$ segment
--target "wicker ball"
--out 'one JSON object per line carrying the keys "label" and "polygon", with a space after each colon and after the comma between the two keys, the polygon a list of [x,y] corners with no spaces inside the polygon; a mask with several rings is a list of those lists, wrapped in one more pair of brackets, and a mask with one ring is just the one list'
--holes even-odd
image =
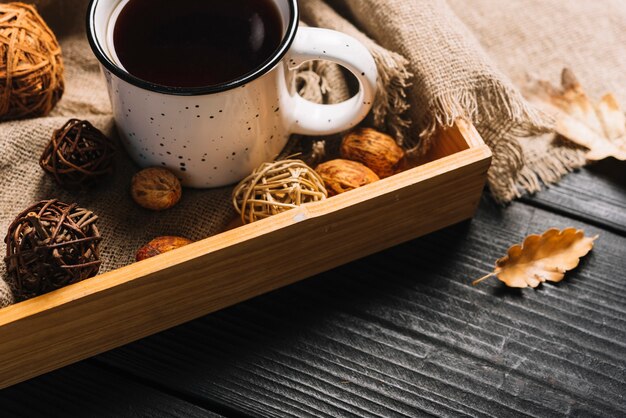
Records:
{"label": "wicker ball", "polygon": [[7,247],[5,261],[11,287],[17,300],[21,300],[36,296],[88,278],[97,274],[101,263],[99,252],[100,235],[95,223],[98,218],[93,212],[79,207],[75,204],[67,204],[52,199],[38,203],[26,209],[16,217],[9,227],[5,242]]}
{"label": "wicker ball", "polygon": [[47,115],[62,96],[64,90],[63,67],[60,47],[54,35],[33,6],[20,3],[0,4],[0,120],[4,120]]}
{"label": "wicker ball", "polygon": [[264,163],[245,179],[240,182],[233,192],[233,203],[243,222],[248,223],[261,219],[292,209],[305,203],[326,199],[327,193],[322,180],[316,172],[302,161],[294,159],[288,159],[269,163]]}
{"label": "wicker ball", "polygon": [[40,159],[40,165],[47,173],[51,174],[60,186],[69,189],[85,188],[104,178],[112,172],[115,150],[115,144],[101,132],[86,121],[71,119],[61,128],[54,132],[50,141],[45,148]]}

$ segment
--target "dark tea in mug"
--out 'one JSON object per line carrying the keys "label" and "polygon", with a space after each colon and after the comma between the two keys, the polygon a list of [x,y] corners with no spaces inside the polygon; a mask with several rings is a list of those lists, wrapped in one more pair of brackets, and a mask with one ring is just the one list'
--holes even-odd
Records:
{"label": "dark tea in mug", "polygon": [[113,34],[113,42],[116,54],[120,62],[129,73],[139,78],[156,84],[173,87],[202,87],[215,85],[235,80],[257,68],[272,56],[280,44],[283,32],[281,15],[273,0],[130,0],[122,9],[116,21]]}

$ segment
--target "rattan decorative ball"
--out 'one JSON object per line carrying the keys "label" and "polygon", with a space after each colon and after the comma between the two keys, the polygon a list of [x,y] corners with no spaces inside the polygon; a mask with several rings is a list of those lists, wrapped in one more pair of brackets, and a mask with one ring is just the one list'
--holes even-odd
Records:
{"label": "rattan decorative ball", "polygon": [[40,159],[40,164],[43,169],[52,176],[61,187],[68,189],[78,189],[90,186],[112,173],[115,151],[115,144],[100,131],[88,122],[83,120],[70,119],[61,129],[55,130],[50,141],[45,148]]}
{"label": "rattan decorative ball", "polygon": [[5,241],[7,247],[5,261],[10,283],[17,301],[37,296],[96,275],[101,263],[99,249],[101,237],[96,225],[97,217],[93,212],[79,207],[75,204],[68,204],[53,200],[46,200],[38,203],[22,211],[10,225]]}
{"label": "rattan decorative ball", "polygon": [[315,171],[301,160],[293,159],[287,159],[263,164],[238,184],[233,193],[233,203],[236,210],[240,213],[243,223],[250,223],[294,208],[308,202],[318,201],[326,199],[327,194],[323,181]]}
{"label": "rattan decorative ball", "polygon": [[0,4],[0,120],[16,119],[47,115],[60,99],[64,91],[63,64],[60,47],[55,36],[33,6],[20,3]]}

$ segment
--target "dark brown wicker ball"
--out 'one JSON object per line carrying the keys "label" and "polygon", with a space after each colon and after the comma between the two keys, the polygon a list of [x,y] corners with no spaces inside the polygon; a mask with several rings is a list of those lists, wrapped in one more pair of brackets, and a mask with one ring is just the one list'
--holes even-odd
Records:
{"label": "dark brown wicker ball", "polygon": [[100,131],[87,121],[75,119],[70,119],[62,128],[55,130],[50,141],[42,153],[40,160],[40,165],[47,173],[51,174],[60,186],[67,189],[76,189],[87,188],[112,173],[115,151],[115,144]]}
{"label": "dark brown wicker ball", "polygon": [[101,262],[99,252],[100,235],[95,223],[98,218],[93,212],[79,207],[75,204],[68,204],[53,200],[39,202],[20,213],[10,225],[5,241],[7,247],[5,261],[11,287],[17,300],[24,300],[97,275]]}

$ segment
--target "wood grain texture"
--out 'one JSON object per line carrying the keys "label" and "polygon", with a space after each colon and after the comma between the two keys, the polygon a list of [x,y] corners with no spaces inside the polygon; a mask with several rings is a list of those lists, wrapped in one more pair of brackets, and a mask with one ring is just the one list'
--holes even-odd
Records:
{"label": "wood grain texture", "polygon": [[[226,404],[254,416],[497,416],[624,416],[626,412],[626,277],[626,237],[516,202],[504,210],[484,200],[475,220],[427,236],[203,318],[99,356],[97,361],[149,381],[164,382],[181,393]],[[536,290],[507,289],[495,279],[474,288],[469,283],[492,269],[494,261],[503,254],[512,242],[520,242],[527,233],[537,233],[551,227],[574,226],[600,236],[593,251],[559,284],[542,285]]]}
{"label": "wood grain texture", "polygon": [[[195,416],[195,405],[231,416],[430,416],[609,416],[626,416],[626,236],[620,231],[626,202],[623,167],[609,163],[571,174],[562,183],[523,202],[502,209],[484,198],[475,219],[429,235],[218,312],[62,370],[0,392],[0,412],[5,405],[34,417],[47,410],[61,413],[68,399],[76,397],[73,416],[174,416],[191,404],[190,416]],[[553,226],[584,228],[589,234],[601,234],[593,251],[561,283],[542,285],[536,290],[507,289],[495,279],[472,288],[470,281],[488,272],[511,244]],[[27,404],[44,396],[41,405]],[[246,274],[243,262],[239,268],[240,274]]]}
{"label": "wood grain texture", "polygon": [[491,155],[473,127],[460,122],[455,129],[445,132],[441,142],[448,152],[458,152],[331,199],[313,203],[253,224],[247,225],[138,263],[96,277],[9,307],[0,312],[0,388],[85,358],[297,281],[315,274],[471,217],[480,197]]}
{"label": "wood grain texture", "polygon": [[80,363],[32,380],[25,384],[17,385],[0,392],[0,415],[7,418],[70,417],[152,417],[156,418],[219,417],[215,413],[122,377],[96,366]]}
{"label": "wood grain texture", "polygon": [[608,229],[626,237],[626,163],[612,159],[607,159],[584,168],[573,174],[565,177],[558,183],[530,197],[526,197],[524,201],[537,206],[583,220]]}

